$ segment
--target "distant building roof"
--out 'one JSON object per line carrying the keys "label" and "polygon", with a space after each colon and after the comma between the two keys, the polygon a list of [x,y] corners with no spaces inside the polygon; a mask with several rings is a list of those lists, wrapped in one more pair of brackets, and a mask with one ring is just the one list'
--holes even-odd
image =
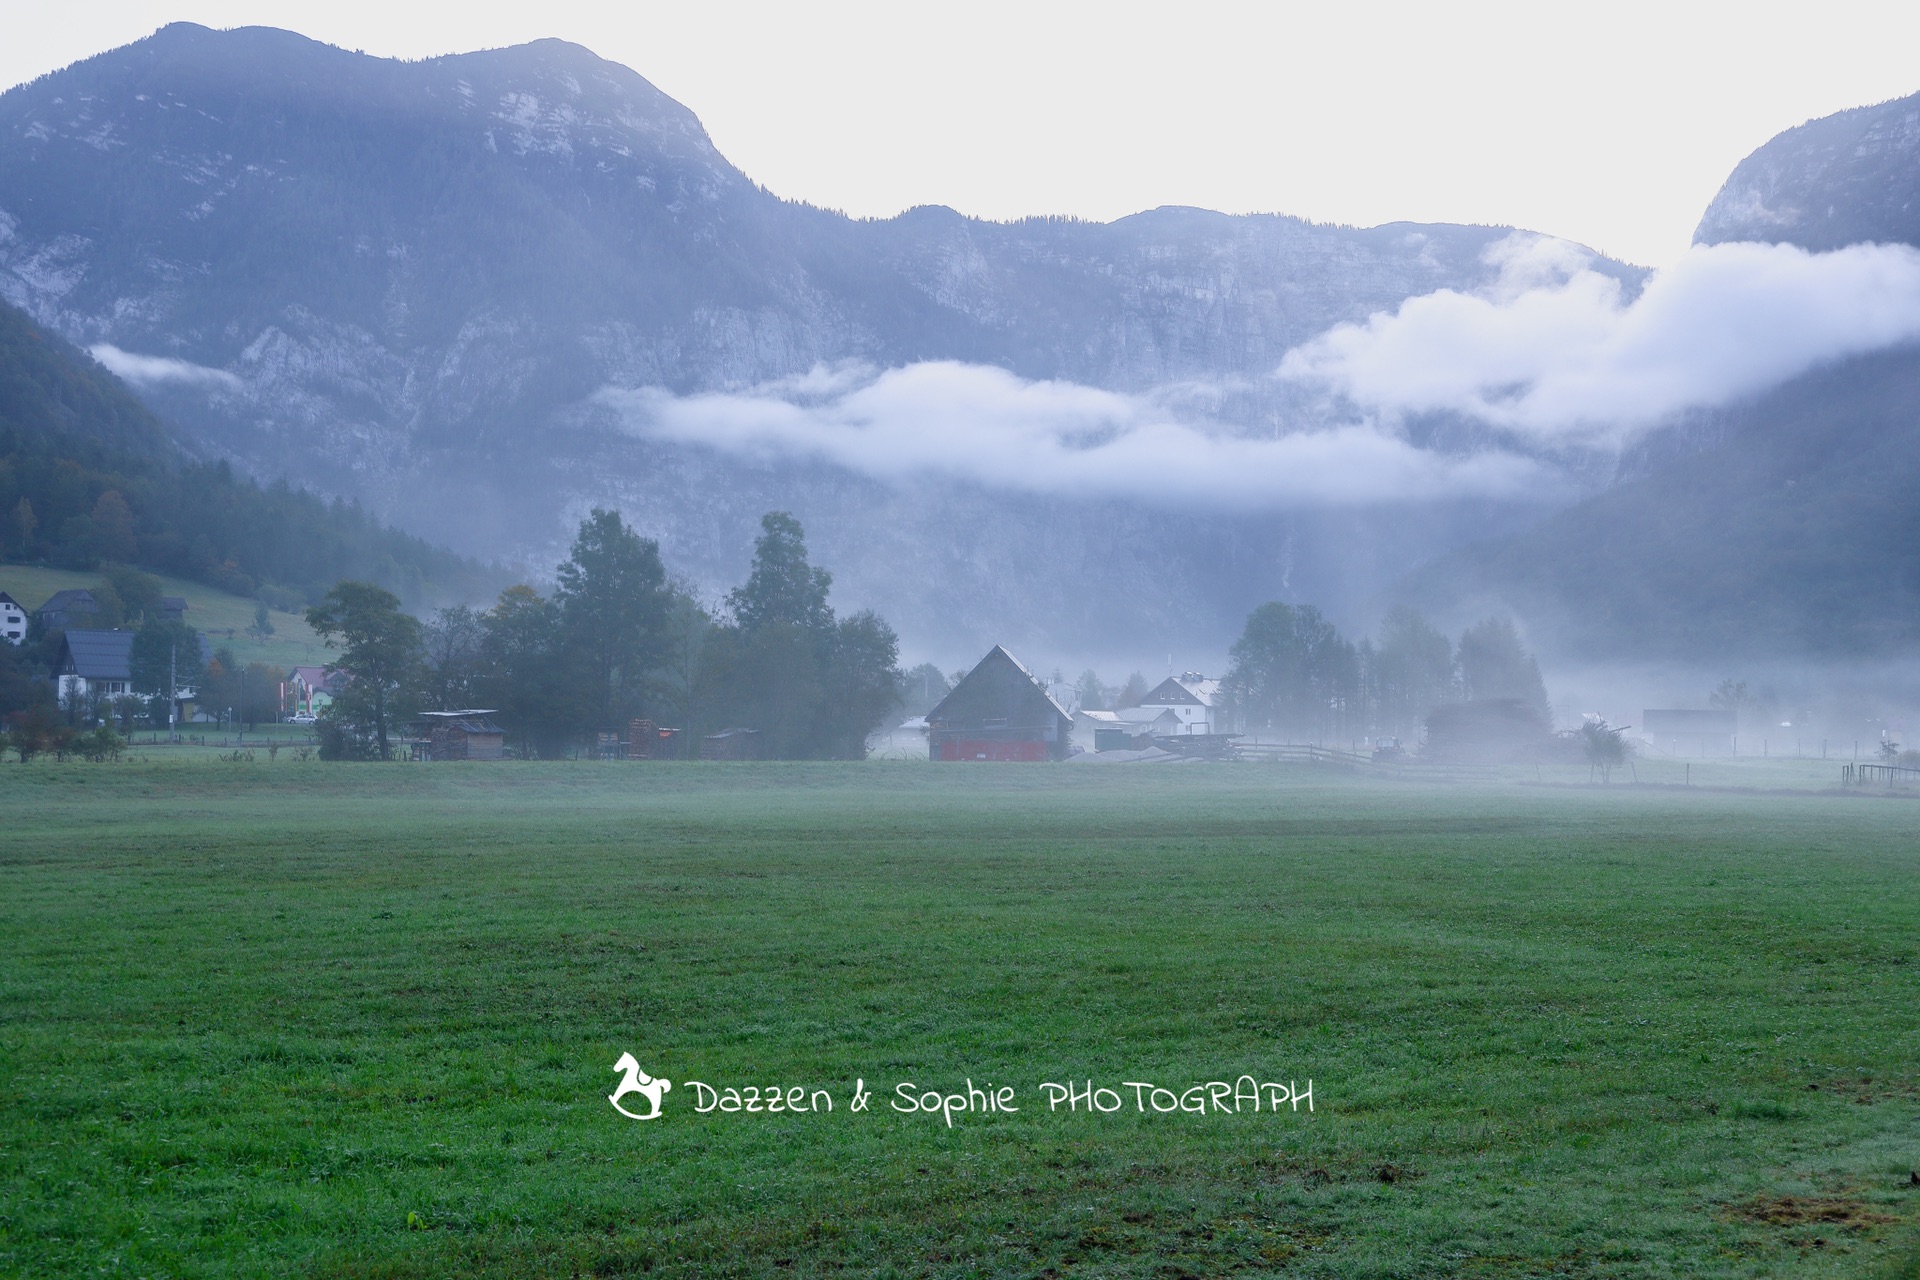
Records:
{"label": "distant building roof", "polygon": [[39,613],[97,612],[99,608],[98,601],[91,591],[83,588],[58,590],[40,607]]}
{"label": "distant building roof", "polygon": [[1222,681],[1217,678],[1210,678],[1194,672],[1186,672],[1177,677],[1169,677],[1142,698],[1142,705],[1197,705],[1209,707],[1214,706]]}
{"label": "distant building roof", "polygon": [[419,718],[423,725],[435,729],[447,729],[469,734],[503,734],[505,730],[487,718],[496,713],[493,709],[469,709],[465,710],[430,712],[420,712]]}
{"label": "distant building roof", "polygon": [[[1046,684],[1033,675],[1031,670],[1001,645],[997,645],[962,679],[961,684],[965,684],[973,675],[985,668],[998,657],[1009,663],[1030,682],[1052,708],[1064,719],[1071,721],[1073,715],[1053,697]],[[930,723],[938,720],[961,687],[957,685],[926,715]]]}
{"label": "distant building roof", "polygon": [[63,674],[71,673],[89,680],[130,680],[130,652],[135,633],[127,630],[68,630],[63,633],[61,653],[55,670]]}
{"label": "distant building roof", "polygon": [[0,591],[0,604],[10,604],[16,607],[24,609],[24,606],[4,591]]}
{"label": "distant building roof", "polygon": [[178,596],[161,596],[160,601],[160,607],[163,612],[182,614],[189,608],[186,598]]}

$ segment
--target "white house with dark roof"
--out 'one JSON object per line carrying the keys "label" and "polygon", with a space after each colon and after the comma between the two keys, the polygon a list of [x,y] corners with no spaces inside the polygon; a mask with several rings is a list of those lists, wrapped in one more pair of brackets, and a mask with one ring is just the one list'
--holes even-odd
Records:
{"label": "white house with dark roof", "polygon": [[58,694],[63,703],[92,695],[113,696],[131,693],[130,653],[135,633],[129,630],[67,630],[62,635],[61,646],[54,664]]}
{"label": "white house with dark roof", "polygon": [[24,643],[28,622],[26,609],[4,591],[0,591],[0,639],[16,645]]}
{"label": "white house with dark roof", "polygon": [[1186,672],[1177,677],[1170,677],[1148,693],[1139,704],[1141,709],[1156,712],[1171,711],[1177,722],[1176,734],[1210,734],[1215,732],[1214,715],[1222,681],[1193,672]]}

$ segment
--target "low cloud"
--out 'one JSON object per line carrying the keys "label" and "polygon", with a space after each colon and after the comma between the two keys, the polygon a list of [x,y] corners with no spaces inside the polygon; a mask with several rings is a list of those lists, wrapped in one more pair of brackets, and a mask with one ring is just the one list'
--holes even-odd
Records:
{"label": "low cloud", "polygon": [[1538,494],[1553,478],[1541,464],[1502,449],[1455,455],[1416,447],[1397,435],[1361,422],[1259,437],[1190,415],[1195,389],[1184,385],[1159,396],[1130,396],[1068,382],[1026,380],[998,368],[950,362],[926,362],[883,371],[857,364],[818,367],[801,377],[766,383],[744,392],[677,396],[657,388],[602,391],[598,398],[638,434],[757,458],[812,457],[890,482],[941,476],[1014,491],[1125,499],[1188,508],[1350,505],[1453,496]]}
{"label": "low cloud", "polygon": [[111,344],[102,343],[89,347],[89,353],[103,366],[122,380],[140,387],[168,384],[197,385],[237,391],[243,384],[237,376],[229,372],[169,357],[142,355],[125,351]]}
{"label": "low cloud", "polygon": [[1361,324],[1342,325],[1288,354],[1279,370],[1282,379],[1328,389],[1365,415],[1399,415],[1438,411],[1462,414],[1512,433],[1522,444],[1614,448],[1685,411],[1730,403],[1776,386],[1823,363],[1920,338],[1920,252],[1906,245],[1861,245],[1818,255],[1792,246],[1739,243],[1695,247],[1629,302],[1619,282],[1594,270],[1563,243],[1516,235],[1498,245],[1489,259],[1501,269],[1498,283],[1478,294],[1446,290],[1414,298]]}

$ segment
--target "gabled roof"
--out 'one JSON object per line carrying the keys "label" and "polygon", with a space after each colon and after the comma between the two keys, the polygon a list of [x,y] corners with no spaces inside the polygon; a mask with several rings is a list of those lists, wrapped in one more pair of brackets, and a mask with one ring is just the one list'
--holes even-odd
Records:
{"label": "gabled roof", "polygon": [[16,607],[24,610],[24,606],[4,591],[0,591],[0,604],[10,604]]}
{"label": "gabled roof", "polygon": [[1043,683],[1022,663],[1001,645],[996,644],[982,660],[933,708],[926,714],[929,722],[937,720],[942,710],[976,672],[998,657],[1011,664],[1019,673],[1025,677],[1062,718],[1072,720],[1072,715],[1051,694]]}
{"label": "gabled roof", "polygon": [[62,652],[56,663],[56,670],[64,672],[70,657],[75,674],[89,680],[130,680],[130,652],[135,633],[127,630],[68,630],[63,633]]}
{"label": "gabled roof", "polygon": [[82,588],[57,590],[41,607],[39,612],[81,611],[98,611],[98,601],[89,590]]}
{"label": "gabled roof", "polygon": [[1190,672],[1177,677],[1169,677],[1142,699],[1142,705],[1190,705],[1213,706],[1222,682],[1217,678],[1210,678]]}
{"label": "gabled roof", "polygon": [[285,678],[290,682],[297,679],[303,681],[309,689],[315,689],[326,691],[334,689],[339,682],[341,673],[332,668],[315,665],[299,665],[290,669]]}

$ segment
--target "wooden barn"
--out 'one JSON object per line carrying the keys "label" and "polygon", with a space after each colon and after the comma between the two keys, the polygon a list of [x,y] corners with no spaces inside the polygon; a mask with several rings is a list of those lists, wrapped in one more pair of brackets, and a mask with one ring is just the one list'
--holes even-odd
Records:
{"label": "wooden barn", "polygon": [[927,715],[930,759],[937,761],[1038,761],[1066,759],[1073,719],[1027,668],[998,644]]}
{"label": "wooden barn", "polygon": [[420,718],[423,732],[426,759],[431,761],[488,760],[504,760],[504,730],[488,718],[495,713],[489,709],[466,710],[422,713]]}

